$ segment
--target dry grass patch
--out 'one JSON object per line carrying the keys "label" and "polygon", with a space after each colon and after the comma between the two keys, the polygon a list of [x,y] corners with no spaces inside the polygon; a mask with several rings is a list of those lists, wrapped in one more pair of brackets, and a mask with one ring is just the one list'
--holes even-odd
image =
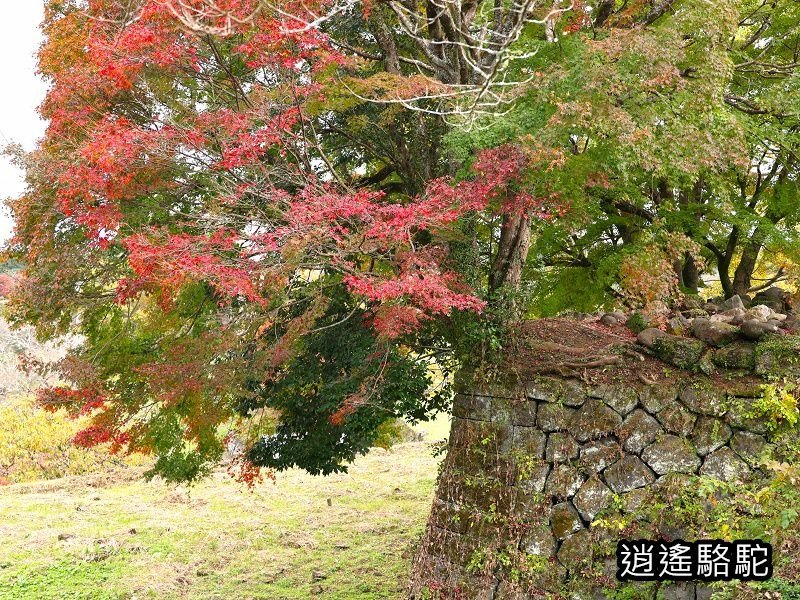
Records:
{"label": "dry grass patch", "polygon": [[4,517],[0,530],[4,543],[0,548],[0,598],[28,599],[239,598],[282,600],[316,597],[336,599],[400,599],[411,556],[410,548],[421,536],[430,505],[438,465],[428,443],[415,442],[359,458],[348,473],[317,479],[297,470],[281,475],[275,484],[266,483],[249,492],[221,472],[190,488],[140,480],[141,470],[119,470],[111,477],[76,477],[35,484],[13,485],[0,489],[0,512]]}

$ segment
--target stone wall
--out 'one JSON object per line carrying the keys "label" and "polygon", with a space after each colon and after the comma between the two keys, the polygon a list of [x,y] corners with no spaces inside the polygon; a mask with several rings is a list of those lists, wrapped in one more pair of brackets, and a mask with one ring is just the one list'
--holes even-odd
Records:
{"label": "stone wall", "polygon": [[[699,374],[666,372],[659,383],[630,377],[593,384],[577,378],[538,376],[494,386],[465,384],[455,398],[451,438],[423,545],[415,563],[411,594],[413,598],[513,599],[534,598],[604,598],[615,585],[616,563],[614,552],[618,539],[696,539],[703,534],[686,516],[670,508],[699,476],[726,482],[748,482],[763,476],[757,459],[771,449],[766,421],[753,417],[752,405],[761,393],[760,382],[739,374],[712,378]],[[711,589],[703,584],[643,584],[636,598],[710,598]]]}

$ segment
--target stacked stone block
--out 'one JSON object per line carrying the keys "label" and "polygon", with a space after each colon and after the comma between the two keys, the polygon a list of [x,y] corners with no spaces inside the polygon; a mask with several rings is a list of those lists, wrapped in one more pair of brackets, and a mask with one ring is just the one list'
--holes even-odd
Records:
{"label": "stacked stone block", "polygon": [[[560,582],[591,554],[593,522],[612,502],[621,502],[624,510],[635,510],[647,494],[677,477],[700,475],[728,482],[745,481],[761,476],[756,461],[768,445],[764,423],[751,417],[751,406],[761,391],[755,383],[725,390],[703,377],[672,384],[645,385],[625,382],[592,386],[575,379],[541,377],[527,383],[496,389],[464,390],[455,397],[451,439],[422,552],[418,558],[411,596],[424,597],[424,590],[439,590],[443,598],[546,598],[559,589]],[[541,595],[511,593],[506,569],[484,564],[488,548],[497,549],[508,543],[526,555],[543,559],[539,585]],[[710,588],[693,584],[663,585],[661,598],[709,598]],[[606,559],[602,569],[612,578],[617,566]],[[585,597],[605,598],[600,588]]]}

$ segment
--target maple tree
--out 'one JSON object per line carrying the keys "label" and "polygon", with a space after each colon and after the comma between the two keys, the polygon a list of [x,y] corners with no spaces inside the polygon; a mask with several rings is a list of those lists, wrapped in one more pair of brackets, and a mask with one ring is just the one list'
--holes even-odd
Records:
{"label": "maple tree", "polygon": [[[783,280],[793,285],[797,258],[797,213],[798,51],[800,16],[796,2],[720,2],[694,13],[687,2],[672,18],[647,31],[611,36],[588,45],[574,38],[561,43],[566,57],[550,61],[562,84],[556,88],[548,82],[531,107],[549,106],[548,120],[523,119],[523,109],[502,126],[537,136],[570,140],[566,171],[578,176],[592,170],[593,187],[571,190],[575,208],[566,220],[541,232],[531,253],[539,258],[528,266],[538,270],[533,293],[539,314],[552,314],[564,309],[593,310],[609,296],[644,286],[638,298],[669,297],[669,289],[696,294],[710,281],[717,281],[724,296],[751,294]],[[586,293],[579,299],[569,292],[579,281]]]}
{"label": "maple tree", "polygon": [[[617,301],[644,302],[678,291],[686,272],[727,266],[714,249],[737,229],[728,259],[766,247],[765,235],[742,236],[744,214],[727,210],[751,164],[767,148],[760,133],[768,126],[783,145],[794,126],[781,107],[793,98],[794,88],[777,99],[774,69],[794,81],[784,46],[750,58],[759,69],[732,69],[733,59],[762,49],[746,32],[774,39],[771,27],[794,30],[797,14],[764,21],[755,3],[651,2],[498,3],[494,9],[480,3],[411,5],[406,3],[269,3],[252,0],[48,1],[39,68],[52,84],[41,110],[50,125],[37,151],[21,158],[27,169],[28,193],[11,203],[17,226],[10,253],[26,263],[10,309],[14,321],[34,323],[42,337],[78,333],[81,341],[57,367],[68,386],[41,391],[42,405],[93,418],[75,442],[156,454],[155,472],[172,479],[193,479],[207,472],[233,438],[245,440],[238,458],[241,476],[252,481],[260,470],[300,466],[318,474],[336,471],[369,447],[380,424],[390,418],[424,419],[446,406],[448,394],[431,365],[446,375],[496,350],[510,322],[527,314]],[[776,197],[794,178],[791,150],[768,182],[770,194],[744,186],[755,197]],[[793,227],[794,204],[778,215],[756,205],[752,219]],[[580,298],[552,293],[577,281],[592,283]],[[764,98],[742,93],[756,81]]]}

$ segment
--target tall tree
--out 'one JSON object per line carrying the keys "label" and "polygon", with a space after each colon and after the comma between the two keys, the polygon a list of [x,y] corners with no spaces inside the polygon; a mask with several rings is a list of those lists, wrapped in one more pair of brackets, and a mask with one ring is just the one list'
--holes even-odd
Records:
{"label": "tall tree", "polygon": [[[585,213],[535,236],[532,267],[542,271],[535,289],[537,311],[546,314],[569,308],[590,310],[619,298],[621,288],[632,282],[629,274],[644,274],[644,269],[624,266],[651,264],[647,280],[672,270],[671,285],[695,294],[709,280],[719,279],[724,295],[753,293],[789,276],[797,257],[797,117],[798,93],[797,54],[800,17],[796,3],[772,2],[714,3],[715,14],[691,14],[690,3],[682,3],[671,20],[663,19],[648,31],[637,32],[626,48],[619,45],[623,38],[615,34],[588,46],[602,52],[595,60],[567,58],[565,85],[555,92],[550,84],[534,105],[561,112],[568,106],[572,112],[564,118],[534,123],[519,116],[511,124],[517,133],[522,128],[537,137],[553,136],[569,147],[575,170],[586,161],[603,176],[593,190],[579,190]],[[687,27],[685,38],[667,33],[683,20],[694,19],[699,36]],[[589,291],[576,302],[568,282],[577,277]],[[659,289],[642,290],[639,295],[665,296],[666,284]],[[575,111],[577,95],[588,108],[584,113]],[[752,279],[757,265],[765,272],[759,281]],[[676,234],[695,243],[675,245]],[[587,45],[580,41],[574,46],[583,53]],[[574,68],[575,63],[592,65],[587,69]],[[716,35],[708,26],[717,23]]]}
{"label": "tall tree", "polygon": [[[240,474],[250,480],[262,469],[300,466],[318,474],[338,470],[370,445],[380,424],[390,418],[425,419],[448,402],[432,364],[446,373],[483,359],[500,345],[509,322],[526,314],[612,302],[620,298],[646,304],[697,284],[703,269],[760,253],[775,242],[777,227],[794,227],[792,137],[795,132],[787,109],[797,81],[785,47],[764,60],[779,32],[796,32],[796,8],[777,19],[782,3],[707,2],[500,2],[270,3],[253,0],[72,0],[48,2],[39,67],[52,84],[42,110],[50,125],[37,151],[26,157],[29,191],[12,204],[18,227],[10,251],[27,265],[10,312],[16,321],[34,323],[42,337],[77,332],[80,342],[59,366],[67,385],[41,392],[43,405],[93,415],[93,424],[75,439],[82,444],[110,443],[114,449],[155,453],[155,472],[173,479],[196,479],[218,460],[230,435],[244,437]],[[590,285],[580,299],[565,292],[578,275]],[[731,248],[714,252],[739,227]],[[755,181],[751,164],[770,174]]]}

